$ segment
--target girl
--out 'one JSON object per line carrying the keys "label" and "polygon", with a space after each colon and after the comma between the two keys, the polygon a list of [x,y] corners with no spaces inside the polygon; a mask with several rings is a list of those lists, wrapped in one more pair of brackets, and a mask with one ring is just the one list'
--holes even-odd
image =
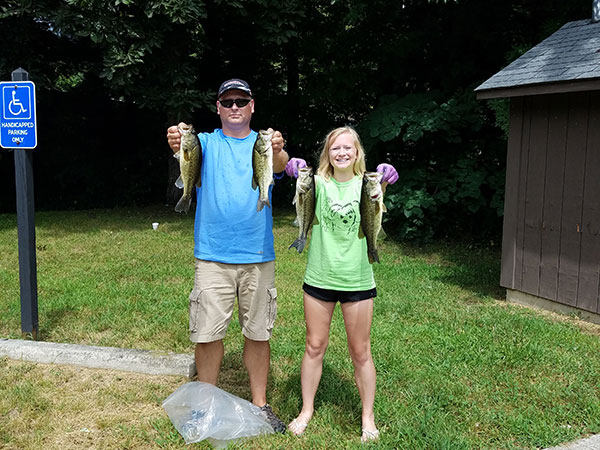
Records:
{"label": "girl", "polygon": [[[354,366],[355,378],[362,403],[362,442],[379,439],[379,432],[376,428],[373,409],[375,391],[376,373],[371,353],[370,332],[373,313],[373,299],[377,294],[371,265],[368,261],[366,239],[359,239],[361,188],[365,165],[364,151],[357,133],[351,127],[341,127],[330,132],[326,137],[315,179],[315,218],[303,287],[304,293],[303,297],[306,327],[306,345],[301,367],[302,410],[287,428],[298,437],[304,432],[314,412],[314,400],[322,373],[323,359],[328,343],[331,320],[336,303],[340,302],[346,330],[350,355]],[[396,171],[390,164],[382,164],[376,169],[384,174],[382,181],[393,183],[399,178]],[[299,165],[297,160],[289,163]]]}

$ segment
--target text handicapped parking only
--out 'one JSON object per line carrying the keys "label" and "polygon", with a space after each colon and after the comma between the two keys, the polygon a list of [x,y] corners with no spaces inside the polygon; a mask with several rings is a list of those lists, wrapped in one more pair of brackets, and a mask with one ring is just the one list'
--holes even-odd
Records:
{"label": "text handicapped parking only", "polygon": [[33,82],[29,81],[13,81],[9,82],[0,82],[0,147],[18,149],[18,148],[31,149],[37,146],[36,114],[35,109],[35,86]]}

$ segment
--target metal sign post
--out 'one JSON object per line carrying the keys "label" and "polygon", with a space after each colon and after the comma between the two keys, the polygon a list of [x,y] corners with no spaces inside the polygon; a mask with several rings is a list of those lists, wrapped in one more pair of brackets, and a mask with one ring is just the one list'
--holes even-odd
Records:
{"label": "metal sign post", "polygon": [[21,324],[22,334],[24,339],[29,333],[35,341],[38,337],[38,311],[36,253],[34,209],[33,166],[33,149],[37,144],[35,108],[35,91],[33,83],[29,81],[29,73],[20,68],[12,72],[12,83],[6,82],[0,83],[0,93],[2,100],[2,108],[0,120],[0,146],[14,149],[19,259],[21,314]]}

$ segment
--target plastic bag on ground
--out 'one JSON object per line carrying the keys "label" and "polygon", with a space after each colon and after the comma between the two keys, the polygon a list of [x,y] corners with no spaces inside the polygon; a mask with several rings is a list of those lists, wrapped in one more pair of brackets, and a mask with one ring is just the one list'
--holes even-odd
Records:
{"label": "plastic bag on ground", "polygon": [[206,439],[217,448],[224,448],[231,440],[263,434],[275,433],[273,429],[263,416],[260,408],[247,401],[229,393],[210,384],[201,382],[190,382],[183,385],[170,395],[162,404],[174,426],[184,439],[186,444],[195,443]]}

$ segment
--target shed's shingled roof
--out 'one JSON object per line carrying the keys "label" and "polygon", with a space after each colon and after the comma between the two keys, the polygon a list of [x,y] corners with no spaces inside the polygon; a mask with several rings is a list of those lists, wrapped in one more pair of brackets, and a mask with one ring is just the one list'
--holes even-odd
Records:
{"label": "shed's shingled roof", "polygon": [[494,75],[474,90],[478,92],[493,89],[509,88],[544,83],[572,81],[588,79],[600,79],[600,22],[595,23],[588,19],[568,23],[542,42],[528,51],[499,72]]}

